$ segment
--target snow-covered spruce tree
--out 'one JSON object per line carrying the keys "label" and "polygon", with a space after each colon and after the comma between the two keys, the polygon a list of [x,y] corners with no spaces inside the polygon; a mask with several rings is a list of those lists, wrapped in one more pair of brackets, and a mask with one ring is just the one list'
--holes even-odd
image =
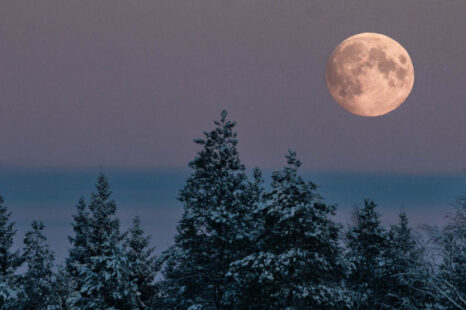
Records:
{"label": "snow-covered spruce tree", "polygon": [[83,285],[83,278],[81,273],[85,266],[89,263],[90,251],[89,247],[90,229],[90,213],[83,197],[81,197],[76,206],[77,214],[73,215],[73,220],[72,227],[74,232],[74,236],[68,238],[72,247],[70,248],[66,262],[66,271],[68,280],[71,287],[71,293],[79,291]]}
{"label": "snow-covered spruce tree", "polygon": [[14,227],[14,223],[10,221],[11,214],[4,203],[4,199],[0,194],[0,310],[16,309],[15,305],[19,292],[17,285],[17,277],[15,274],[16,269],[21,265],[22,261],[18,251],[12,251],[11,248],[13,244],[13,238],[16,232]]}
{"label": "snow-covered spruce tree", "polygon": [[87,255],[82,265],[75,265],[78,269],[78,273],[80,278],[74,291],[69,298],[68,303],[72,309],[89,310],[115,310],[138,309],[137,292],[135,284],[130,282],[130,272],[127,259],[122,244],[122,236],[119,230],[119,221],[116,216],[116,203],[110,198],[111,193],[107,179],[104,175],[100,174],[96,185],[97,193],[93,193],[89,204],[90,216],[88,221],[89,229],[83,256]]}
{"label": "snow-covered spruce tree", "polygon": [[271,189],[265,193],[263,206],[258,210],[261,224],[260,233],[255,240],[256,252],[244,258],[233,263],[231,272],[236,281],[245,286],[255,288],[256,301],[250,305],[248,309],[334,309],[345,308],[347,302],[343,286],[343,270],[340,263],[341,252],[338,246],[339,226],[333,222],[329,217],[334,214],[335,207],[324,203],[321,198],[316,192],[316,185],[311,182],[306,182],[298,173],[298,169],[301,163],[296,157],[295,152],[291,151],[286,156],[288,164],[282,171],[273,172]]}
{"label": "snow-covered spruce tree", "polygon": [[385,255],[387,264],[385,272],[388,274],[384,279],[387,289],[381,305],[388,309],[420,309],[425,307],[426,297],[423,293],[426,284],[418,277],[424,273],[424,267],[423,250],[417,242],[413,233],[408,223],[408,219],[405,213],[401,212],[399,215],[399,223],[390,226],[388,237],[388,247]]}
{"label": "snow-covered spruce tree", "polygon": [[244,191],[248,184],[244,166],[241,164],[236,146],[238,142],[234,130],[235,123],[227,120],[227,111],[222,111],[221,120],[215,122],[216,128],[209,132],[205,132],[205,138],[195,140],[202,148],[196,157],[189,165],[193,170],[184,187],[180,192],[179,199],[184,205],[184,212],[177,228],[174,245],[164,256],[169,257],[166,263],[164,288],[167,302],[172,302],[171,308],[182,309],[197,307],[204,309],[227,309],[233,306],[233,280],[226,276],[230,263],[246,255],[250,246],[249,235],[250,209],[244,196]]}
{"label": "snow-covered spruce tree", "polygon": [[32,230],[25,234],[23,256],[27,266],[27,271],[21,277],[21,287],[23,295],[21,297],[21,305],[17,309],[28,310],[50,310],[61,309],[60,304],[60,299],[57,293],[57,287],[56,278],[53,272],[54,253],[49,249],[46,237],[43,235],[44,223],[35,221],[32,224]]}
{"label": "snow-covered spruce tree", "polygon": [[352,297],[353,301],[353,309],[381,309],[381,305],[387,291],[386,253],[388,245],[388,240],[387,233],[381,225],[378,214],[375,209],[377,205],[372,201],[366,198],[363,209],[355,209],[353,216],[354,226],[350,227],[346,234],[347,250],[347,260],[350,265],[349,284],[353,291]]}
{"label": "snow-covered spruce tree", "polygon": [[133,224],[126,236],[125,241],[125,250],[129,268],[130,270],[129,281],[135,284],[137,288],[136,298],[139,304],[138,308],[134,309],[147,309],[150,305],[155,307],[157,300],[157,292],[155,282],[155,278],[159,268],[156,258],[153,254],[154,248],[149,247],[150,237],[144,235],[139,217],[135,217],[133,220]]}

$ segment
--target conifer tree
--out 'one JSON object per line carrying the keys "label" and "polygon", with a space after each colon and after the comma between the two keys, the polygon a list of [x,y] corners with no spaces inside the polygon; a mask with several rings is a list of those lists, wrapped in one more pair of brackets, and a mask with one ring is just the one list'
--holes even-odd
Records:
{"label": "conifer tree", "polygon": [[424,288],[423,281],[418,281],[418,275],[423,273],[423,250],[416,242],[414,234],[409,226],[408,219],[405,213],[401,212],[399,215],[399,223],[391,225],[388,236],[388,246],[386,254],[386,272],[388,276],[385,279],[387,290],[383,302],[388,308],[403,309],[415,309],[422,308],[426,301],[425,296],[421,293]]}
{"label": "conifer tree", "polygon": [[155,284],[155,278],[159,268],[156,258],[153,254],[154,248],[150,248],[149,245],[150,237],[144,235],[144,232],[141,227],[141,222],[139,217],[135,217],[133,220],[133,224],[128,233],[125,240],[125,246],[126,254],[130,271],[129,281],[137,286],[136,298],[138,303],[138,308],[134,309],[146,309],[151,305],[155,306],[157,299],[157,292]]}
{"label": "conifer tree", "polygon": [[54,253],[49,249],[46,237],[43,235],[44,223],[35,221],[32,224],[32,230],[26,233],[24,241],[25,246],[23,256],[27,266],[27,271],[21,276],[21,287],[24,295],[21,298],[21,307],[18,309],[27,310],[50,310],[61,309],[60,304],[60,299],[57,293],[57,287],[56,278],[52,269],[53,267]]}
{"label": "conifer tree", "polygon": [[349,282],[353,290],[353,294],[354,309],[379,309],[386,292],[386,259],[386,252],[388,245],[387,233],[381,225],[378,214],[375,209],[377,205],[372,201],[366,198],[363,209],[356,209],[353,215],[355,223],[348,231],[346,235],[347,247],[348,251],[347,258],[351,266],[349,277]]}
{"label": "conifer tree", "polygon": [[[84,238],[86,244],[83,255],[88,257],[84,259],[84,263],[79,269],[79,278],[78,285],[69,300],[70,307],[84,310],[131,309],[137,305],[136,289],[134,284],[129,281],[130,272],[122,244],[122,237],[119,230],[119,221],[116,216],[116,203],[112,200],[108,181],[104,175],[100,173],[96,187],[97,192],[92,194],[91,201],[89,206],[90,212],[88,238]],[[82,204],[78,204],[79,208],[82,208]],[[84,218],[84,211],[80,213]],[[85,223],[84,219],[79,223]]]}
{"label": "conifer tree", "polygon": [[321,198],[316,192],[316,185],[311,182],[306,182],[298,174],[298,169],[302,163],[296,158],[295,152],[291,151],[286,156],[288,164],[283,171],[273,172],[271,189],[264,194],[264,202],[259,211],[261,225],[260,232],[255,241],[257,247],[256,252],[238,261],[233,264],[237,271],[232,273],[237,281],[243,285],[251,288],[251,280],[255,288],[256,300],[254,304],[250,305],[250,309],[335,309],[344,307],[346,303],[342,285],[342,268],[339,262],[340,252],[338,245],[338,237],[339,227],[328,217],[334,214],[335,207],[324,203]]}
{"label": "conifer tree", "polygon": [[18,251],[12,251],[13,238],[16,233],[16,229],[14,227],[14,223],[10,221],[11,214],[4,203],[4,199],[0,194],[0,310],[14,309],[19,292],[17,285],[17,278],[15,272],[22,262],[21,258]]}
{"label": "conifer tree", "polygon": [[71,287],[78,291],[82,286],[82,277],[81,273],[85,267],[89,262],[90,252],[89,246],[90,230],[90,213],[83,197],[81,197],[76,207],[77,211],[77,214],[73,216],[74,221],[72,225],[74,233],[74,237],[69,237],[69,240],[72,247],[70,248],[66,262],[66,271],[68,275]]}
{"label": "conifer tree", "polygon": [[194,170],[180,193],[179,199],[184,205],[184,212],[178,226],[175,238],[175,245],[169,252],[170,262],[166,263],[171,267],[164,270],[167,279],[165,288],[168,295],[167,299],[175,304],[177,309],[186,309],[190,307],[200,307],[204,309],[226,309],[232,306],[230,293],[233,281],[226,276],[230,263],[245,255],[248,248],[248,228],[250,210],[246,203],[250,202],[243,195],[247,182],[244,166],[241,164],[236,146],[238,142],[234,130],[235,123],[227,120],[227,111],[222,111],[221,120],[215,122],[216,128],[209,132],[205,132],[205,138],[194,141],[203,148],[189,165]]}

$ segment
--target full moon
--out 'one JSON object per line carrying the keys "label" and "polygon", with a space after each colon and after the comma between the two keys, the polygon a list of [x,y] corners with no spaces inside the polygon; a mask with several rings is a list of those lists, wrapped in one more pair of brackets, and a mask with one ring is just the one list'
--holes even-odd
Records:
{"label": "full moon", "polygon": [[411,92],[414,82],[414,70],[411,58],[407,52],[398,42],[387,36],[375,33],[362,33],[350,37],[341,42],[332,53],[326,65],[326,83],[330,93],[337,103],[349,112],[361,116],[372,117],[384,115],[398,108],[405,100]]}

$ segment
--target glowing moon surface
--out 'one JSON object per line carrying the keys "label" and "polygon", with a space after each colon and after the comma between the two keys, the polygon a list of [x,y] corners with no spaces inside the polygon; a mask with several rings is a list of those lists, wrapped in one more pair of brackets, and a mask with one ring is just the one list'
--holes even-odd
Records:
{"label": "glowing moon surface", "polygon": [[399,43],[387,36],[375,33],[362,33],[350,37],[340,43],[331,54],[326,66],[326,83],[332,97],[346,110],[357,115],[371,117],[384,115],[398,108],[405,100],[411,92],[414,82],[414,70],[411,58],[407,52]]}

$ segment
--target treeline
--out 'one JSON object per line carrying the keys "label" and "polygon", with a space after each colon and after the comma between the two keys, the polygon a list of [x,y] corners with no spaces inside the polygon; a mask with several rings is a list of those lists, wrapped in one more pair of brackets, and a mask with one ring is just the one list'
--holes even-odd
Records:
{"label": "treeline", "polygon": [[[44,224],[34,221],[24,240],[24,248],[20,251],[11,250],[16,231],[4,202],[0,197],[0,310],[32,310],[77,309],[81,310],[214,309],[466,309],[466,201],[459,201],[455,213],[442,229],[430,229],[426,243],[413,232],[404,213],[400,214],[398,223],[387,227],[381,225],[375,203],[369,199],[352,213],[352,223],[347,229],[332,220],[336,207],[328,204],[319,196],[316,185],[303,179],[299,174],[300,162],[292,150],[286,155],[287,165],[281,170],[273,173],[270,185],[266,185],[259,169],[255,169],[251,178],[239,158],[234,122],[227,121],[227,112],[223,112],[213,131],[203,133],[205,137],[194,141],[202,148],[190,165],[192,172],[178,196],[184,207],[184,212],[179,222],[173,246],[159,256],[155,256],[138,218],[134,219],[132,227],[126,232],[121,231],[109,185],[104,175],[98,177],[96,188],[88,203],[83,199],[79,200],[72,223],[74,233],[69,238],[71,246],[63,266],[54,267],[54,256],[43,234]],[[17,272],[21,265],[24,272]]]}

